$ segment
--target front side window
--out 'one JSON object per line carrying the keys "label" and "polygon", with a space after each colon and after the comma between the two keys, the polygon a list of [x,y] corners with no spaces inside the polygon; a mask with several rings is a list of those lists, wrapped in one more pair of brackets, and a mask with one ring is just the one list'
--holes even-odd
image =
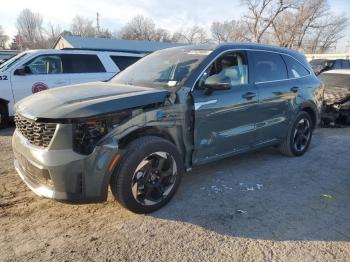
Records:
{"label": "front side window", "polygon": [[248,69],[246,56],[244,52],[228,52],[217,59],[211,64],[201,77],[196,87],[202,89],[207,85],[214,85],[219,84],[228,83],[232,86],[242,85],[248,83]]}
{"label": "front side window", "polygon": [[29,69],[27,73],[35,75],[48,74],[59,74],[63,72],[61,57],[58,55],[43,55],[35,58],[26,63],[25,66]]}
{"label": "front side window", "polygon": [[65,70],[65,73],[95,73],[106,72],[106,71],[103,65],[97,55],[79,54],[65,54],[61,56],[63,57],[62,58]]}
{"label": "front side window", "polygon": [[143,58],[136,63],[130,66],[110,80],[112,82],[129,85],[136,85],[154,88],[163,88],[176,89],[188,78],[191,73],[212,51],[210,50],[193,50],[185,48],[171,48],[169,49],[161,50],[153,53]]}
{"label": "front side window", "polygon": [[253,76],[254,82],[263,82],[270,81],[283,80],[288,78],[286,66],[280,54],[270,52],[258,51],[252,51],[251,53],[252,61],[251,61],[253,72]]}
{"label": "front side window", "polygon": [[297,78],[305,76],[310,74],[308,70],[300,63],[294,59],[286,55],[283,55],[283,58],[287,65],[289,77],[292,78]]}

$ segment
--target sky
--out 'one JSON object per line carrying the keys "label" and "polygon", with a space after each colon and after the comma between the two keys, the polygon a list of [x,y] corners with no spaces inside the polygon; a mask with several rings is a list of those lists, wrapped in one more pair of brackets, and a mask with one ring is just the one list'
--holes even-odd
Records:
{"label": "sky", "polygon": [[[100,13],[100,24],[101,28],[107,28],[114,32],[116,32],[134,16],[140,14],[153,19],[157,26],[173,31],[181,30],[192,25],[198,25],[209,28],[213,21],[222,21],[235,19],[239,19],[246,9],[242,4],[240,0],[189,0],[185,1],[177,0],[78,0],[61,0],[57,1],[39,0],[0,0],[1,7],[0,12],[0,23],[8,35],[12,36],[16,34],[16,19],[22,9],[29,8],[34,12],[38,12],[42,14],[44,19],[44,27],[50,23],[54,25],[60,25],[62,29],[69,29],[72,20],[74,16],[79,15],[94,19],[96,18],[96,12]],[[329,5],[331,10],[337,15],[344,13],[350,14],[350,0],[328,0]],[[344,52],[350,38],[350,21],[344,38],[338,42],[337,51]]]}

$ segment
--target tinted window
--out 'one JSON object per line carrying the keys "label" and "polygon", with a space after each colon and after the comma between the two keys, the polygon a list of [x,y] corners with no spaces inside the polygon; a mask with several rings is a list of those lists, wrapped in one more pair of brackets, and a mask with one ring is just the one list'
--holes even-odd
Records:
{"label": "tinted window", "polygon": [[252,60],[251,62],[253,70],[253,76],[254,82],[261,82],[279,80],[288,79],[287,73],[286,66],[282,58],[279,54],[268,52],[254,51],[250,54],[252,54]]}
{"label": "tinted window", "polygon": [[36,57],[25,64],[29,69],[29,72],[34,75],[43,74],[59,74],[63,72],[61,57],[58,55],[44,55]]}
{"label": "tinted window", "polygon": [[90,73],[107,72],[99,59],[97,55],[72,54],[63,54],[62,57],[64,68],[64,72],[67,73]]}
{"label": "tinted window", "polygon": [[140,57],[136,57],[120,56],[111,56],[111,58],[113,61],[118,67],[121,71],[123,70],[140,59]]}
{"label": "tinted window", "polygon": [[287,65],[289,77],[292,78],[296,78],[304,76],[309,75],[309,71],[300,63],[294,59],[288,56],[285,56],[284,54],[283,58],[285,61]]}

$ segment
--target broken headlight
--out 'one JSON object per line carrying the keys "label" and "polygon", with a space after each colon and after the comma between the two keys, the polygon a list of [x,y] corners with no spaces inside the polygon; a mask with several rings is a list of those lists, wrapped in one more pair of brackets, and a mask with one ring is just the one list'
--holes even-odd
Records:
{"label": "broken headlight", "polygon": [[107,134],[131,114],[132,113],[128,112],[123,112],[115,114],[108,116],[86,120],[81,121],[75,124],[73,128],[73,150],[78,153],[83,154],[88,154],[92,153],[98,141],[102,138]]}

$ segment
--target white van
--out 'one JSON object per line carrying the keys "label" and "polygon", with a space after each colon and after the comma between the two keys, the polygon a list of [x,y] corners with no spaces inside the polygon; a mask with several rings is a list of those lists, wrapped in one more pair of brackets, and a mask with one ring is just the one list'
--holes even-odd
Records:
{"label": "white van", "polygon": [[118,72],[124,69],[145,55],[141,54],[118,52],[70,50],[48,49],[44,50],[36,50],[26,51],[17,55],[0,65],[0,127],[5,127],[10,117],[13,117],[14,113],[13,107],[15,103],[25,97],[40,91],[50,88],[73,84],[95,81],[101,81],[109,79]]}

